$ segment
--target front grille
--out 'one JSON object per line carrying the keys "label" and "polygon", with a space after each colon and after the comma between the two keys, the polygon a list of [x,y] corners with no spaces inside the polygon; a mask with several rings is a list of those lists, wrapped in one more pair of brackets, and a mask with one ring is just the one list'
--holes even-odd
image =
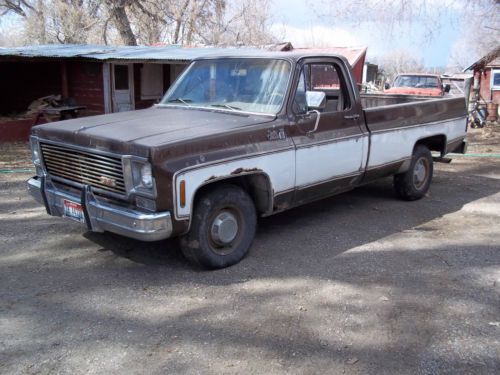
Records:
{"label": "front grille", "polygon": [[126,190],[123,175],[123,171],[121,158],[84,151],[46,143],[41,143],[41,149],[45,166],[48,173],[53,179],[62,181],[76,186],[89,185],[104,192],[109,192],[121,195],[126,195]]}

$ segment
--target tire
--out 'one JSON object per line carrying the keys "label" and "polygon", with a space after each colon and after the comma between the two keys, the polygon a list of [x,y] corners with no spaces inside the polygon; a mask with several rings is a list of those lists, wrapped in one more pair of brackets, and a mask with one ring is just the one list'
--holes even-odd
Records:
{"label": "tire", "polygon": [[218,185],[203,193],[196,201],[194,209],[190,231],[180,239],[181,249],[184,255],[189,261],[206,269],[217,269],[227,267],[235,264],[242,260],[248,252],[254,238],[257,224],[257,214],[252,200],[246,191],[234,185]]}
{"label": "tire", "polygon": [[403,199],[409,201],[418,200],[425,196],[429,189],[433,174],[433,159],[430,151],[425,145],[417,145],[414,150],[411,162],[409,169],[405,172],[394,176],[394,187],[398,196]]}

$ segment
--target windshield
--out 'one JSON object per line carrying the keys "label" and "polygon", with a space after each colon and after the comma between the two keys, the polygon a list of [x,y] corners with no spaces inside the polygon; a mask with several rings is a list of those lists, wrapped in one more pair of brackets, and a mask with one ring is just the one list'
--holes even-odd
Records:
{"label": "windshield", "polygon": [[175,105],[218,108],[228,110],[272,114],[276,114],[280,109],[283,103],[291,71],[291,65],[287,61],[275,59],[267,59],[229,58],[218,60],[202,60],[193,62],[162,99],[161,105]]}
{"label": "windshield", "polygon": [[403,87],[424,88],[439,88],[439,83],[437,77],[429,76],[404,75],[403,75],[400,75],[395,79],[393,87]]}

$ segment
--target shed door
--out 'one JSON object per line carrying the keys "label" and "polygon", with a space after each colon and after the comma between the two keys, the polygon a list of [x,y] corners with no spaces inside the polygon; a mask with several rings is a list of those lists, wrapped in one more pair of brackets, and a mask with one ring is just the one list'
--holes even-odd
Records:
{"label": "shed door", "polygon": [[133,89],[133,64],[113,64],[112,85],[113,90],[112,94],[113,100],[113,112],[120,112],[132,110],[134,109],[134,102],[133,98],[134,94]]}

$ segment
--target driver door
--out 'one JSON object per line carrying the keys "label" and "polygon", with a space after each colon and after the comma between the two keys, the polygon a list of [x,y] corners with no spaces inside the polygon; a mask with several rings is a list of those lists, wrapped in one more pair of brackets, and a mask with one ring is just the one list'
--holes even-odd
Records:
{"label": "driver door", "polygon": [[[306,59],[301,66],[291,110],[293,116],[292,137],[296,147],[296,183],[295,200],[298,204],[330,195],[344,190],[348,190],[358,183],[362,177],[368,144],[368,134],[361,128],[359,116],[361,109],[360,104],[355,102],[353,89],[348,80],[349,75],[342,62],[334,58]],[[326,100],[325,107],[312,112],[308,107],[306,97],[308,91],[325,93]]]}

